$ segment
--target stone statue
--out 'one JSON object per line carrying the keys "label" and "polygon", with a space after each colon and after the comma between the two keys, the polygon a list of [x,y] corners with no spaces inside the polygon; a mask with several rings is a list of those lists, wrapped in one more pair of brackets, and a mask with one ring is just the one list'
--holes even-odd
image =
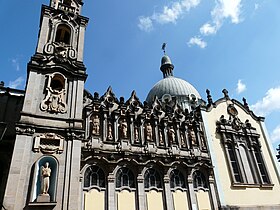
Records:
{"label": "stone statue", "polygon": [[92,134],[95,135],[99,135],[100,133],[100,120],[98,116],[96,114],[94,117],[93,115],[92,122]]}
{"label": "stone statue", "polygon": [[126,139],[127,137],[127,123],[125,119],[124,119],[119,126],[120,130],[120,137]]}
{"label": "stone statue", "polygon": [[181,145],[182,147],[186,147],[186,141],[184,135],[184,134],[181,130],[180,135],[181,141]]}
{"label": "stone statue", "polygon": [[197,145],[197,142],[195,132],[193,128],[190,128],[188,135],[189,135],[189,139],[191,140],[192,145]]}
{"label": "stone statue", "polygon": [[175,144],[176,142],[176,138],[175,131],[173,127],[174,126],[170,126],[170,128],[168,130],[168,138],[170,142],[170,144]]}
{"label": "stone statue", "polygon": [[112,125],[109,121],[108,126],[108,138],[107,136],[108,140],[112,140],[113,138],[112,129]]}
{"label": "stone statue", "polygon": [[153,141],[152,127],[150,123],[149,122],[145,125],[145,129],[146,139],[148,141]]}
{"label": "stone statue", "polygon": [[44,166],[41,167],[41,194],[44,195],[49,195],[48,193],[50,184],[51,168],[49,166],[49,162],[46,162]]}
{"label": "stone statue", "polygon": [[138,129],[136,126],[134,129],[134,138],[136,142],[139,142],[139,136]]}
{"label": "stone statue", "polygon": [[203,149],[206,149],[205,138],[203,132],[200,132],[200,136],[201,142],[202,145],[201,145]]}
{"label": "stone statue", "polygon": [[160,145],[164,145],[163,137],[162,132],[161,128],[160,130],[159,128],[159,141]]}

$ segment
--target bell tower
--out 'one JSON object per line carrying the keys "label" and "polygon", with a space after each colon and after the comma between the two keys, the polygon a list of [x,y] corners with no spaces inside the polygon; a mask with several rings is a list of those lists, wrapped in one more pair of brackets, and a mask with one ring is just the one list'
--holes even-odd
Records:
{"label": "bell tower", "polygon": [[82,0],[50,0],[49,6],[43,5],[41,11],[40,28],[36,50],[27,66],[27,79],[25,97],[20,119],[16,129],[17,134],[14,149],[3,205],[6,209],[73,209],[77,210],[81,209],[80,180],[80,168],[81,146],[84,135],[82,114],[83,104],[84,83],[87,77],[86,70],[83,60],[85,30],[89,19],[82,16],[81,12],[83,4]]}

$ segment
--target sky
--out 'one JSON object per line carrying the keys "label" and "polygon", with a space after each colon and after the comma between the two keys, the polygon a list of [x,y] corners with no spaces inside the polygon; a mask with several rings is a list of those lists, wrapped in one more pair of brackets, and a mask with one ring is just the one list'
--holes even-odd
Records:
{"label": "sky", "polygon": [[[229,92],[230,97],[241,101],[244,96],[256,115],[264,116],[270,138],[275,148],[280,142],[280,0],[132,0],[115,1],[111,0],[84,0],[84,6],[82,14],[90,19],[86,32],[84,59],[88,76],[85,87],[90,93],[98,92],[102,96],[110,85],[117,97],[129,98],[132,91],[135,90],[140,100],[144,101],[149,91],[158,80],[162,79],[162,74],[159,69],[163,53],[161,49],[162,43],[167,43],[166,51],[175,66],[174,75],[191,83],[206,101],[206,88],[210,90],[214,101],[223,97],[222,91],[225,87]],[[1,32],[0,37],[2,41],[0,55],[1,80],[8,86],[14,88],[24,89],[26,80],[26,66],[36,49],[39,27],[41,4],[49,5],[49,0],[0,0],[1,4],[0,13]]]}

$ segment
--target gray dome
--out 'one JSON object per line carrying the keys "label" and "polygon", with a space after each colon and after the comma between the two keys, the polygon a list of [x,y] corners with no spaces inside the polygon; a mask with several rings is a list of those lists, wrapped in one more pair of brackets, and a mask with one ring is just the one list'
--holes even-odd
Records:
{"label": "gray dome", "polygon": [[165,78],[156,83],[152,89],[150,91],[146,99],[147,102],[150,103],[152,102],[155,96],[157,96],[160,100],[164,94],[169,94],[176,97],[187,96],[193,94],[195,95],[197,99],[201,99],[201,97],[197,90],[189,83],[186,81],[182,79],[171,76],[169,76]]}
{"label": "gray dome", "polygon": [[172,64],[171,59],[168,57],[170,56],[164,55],[161,60],[161,65],[170,64]]}

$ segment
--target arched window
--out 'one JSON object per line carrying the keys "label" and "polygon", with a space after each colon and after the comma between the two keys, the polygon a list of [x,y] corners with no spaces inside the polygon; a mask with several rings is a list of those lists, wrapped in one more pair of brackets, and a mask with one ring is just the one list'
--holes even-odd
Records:
{"label": "arched window", "polygon": [[144,178],[144,182],[145,188],[155,187],[157,188],[161,188],[162,186],[161,177],[159,173],[159,172],[152,168],[148,169],[145,173]]}
{"label": "arched window", "polygon": [[186,187],[184,178],[183,174],[178,170],[176,169],[172,171],[171,170],[170,177],[170,182],[171,188],[175,188],[177,187],[184,188]]}
{"label": "arched window", "polygon": [[105,186],[105,175],[103,171],[100,167],[96,166],[91,166],[87,168],[84,175],[84,187],[88,187],[95,186],[102,188],[106,187]]}
{"label": "arched window", "polygon": [[125,167],[121,168],[120,168],[117,173],[116,178],[116,187],[118,188],[126,186],[126,187],[135,188],[135,180],[134,175],[131,170]]}
{"label": "arched window", "polygon": [[55,40],[55,42],[61,42],[65,44],[70,44],[71,32],[71,30],[69,26],[62,24],[64,25],[59,25],[57,28]]}
{"label": "arched window", "polygon": [[193,175],[194,186],[194,190],[195,189],[203,188],[206,189],[208,188],[205,176],[204,175],[204,174],[199,171],[195,171]]}

